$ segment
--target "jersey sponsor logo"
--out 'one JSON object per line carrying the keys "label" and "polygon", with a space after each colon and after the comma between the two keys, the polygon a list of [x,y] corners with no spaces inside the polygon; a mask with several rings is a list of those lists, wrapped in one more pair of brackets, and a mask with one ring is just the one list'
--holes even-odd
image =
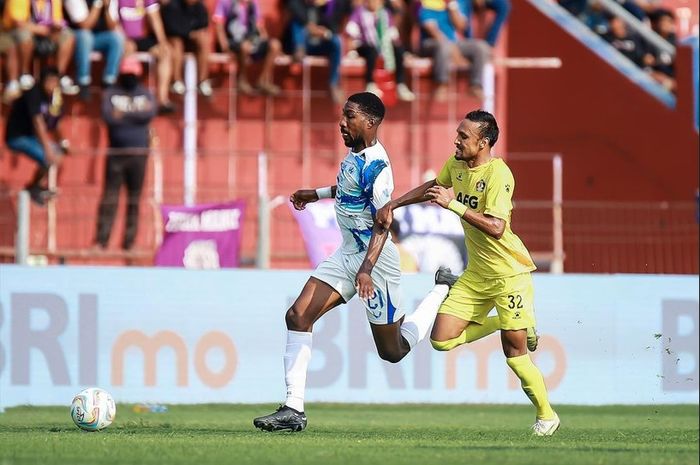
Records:
{"label": "jersey sponsor logo", "polygon": [[456,175],[456,180],[458,181],[462,181],[463,172],[458,172],[457,177]]}
{"label": "jersey sponsor logo", "polygon": [[475,187],[477,192],[482,192],[485,190],[486,184],[484,180],[482,179],[477,182],[476,187]]}
{"label": "jersey sponsor logo", "polygon": [[478,198],[475,196],[471,196],[467,194],[463,194],[462,192],[458,192],[457,195],[456,200],[473,209],[477,209],[478,207]]}

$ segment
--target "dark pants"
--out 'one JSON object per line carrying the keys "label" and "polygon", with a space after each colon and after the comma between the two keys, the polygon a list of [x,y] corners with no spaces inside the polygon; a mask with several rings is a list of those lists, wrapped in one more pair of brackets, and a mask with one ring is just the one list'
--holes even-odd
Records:
{"label": "dark pants", "polygon": [[133,246],[138,228],[139,202],[144,181],[147,162],[147,157],[143,155],[109,155],[106,161],[104,188],[98,212],[97,235],[96,241],[103,247],[107,246],[111,232],[118,203],[120,189],[122,184],[126,185],[127,195],[126,224],[124,238],[122,245],[123,249],[129,249]]}
{"label": "dark pants", "polygon": [[[374,46],[368,45],[362,45],[356,49],[358,54],[366,60],[365,79],[366,83],[374,82],[373,73],[376,67],[376,61],[379,55],[378,51]],[[397,84],[405,83],[405,70],[403,61],[404,49],[402,46],[393,45],[394,57],[396,66],[395,73],[395,79]]]}

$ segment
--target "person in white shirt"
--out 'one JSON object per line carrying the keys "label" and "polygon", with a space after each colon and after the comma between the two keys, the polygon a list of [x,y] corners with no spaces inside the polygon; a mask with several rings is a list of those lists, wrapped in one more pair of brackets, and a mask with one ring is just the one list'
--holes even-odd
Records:
{"label": "person in white shirt", "polygon": [[342,138],[349,151],[341,164],[336,185],[317,189],[304,189],[296,191],[290,199],[296,209],[301,211],[309,203],[325,198],[335,198],[335,210],[342,237],[342,244],[337,251],[318,266],[285,316],[287,328],[287,342],[284,360],[287,395],[285,403],[274,413],[254,419],[254,426],[267,431],[302,431],[307,424],[304,406],[306,376],[311,354],[313,324],[327,312],[348,301],[357,293],[364,306],[379,356],[384,360],[394,363],[398,362],[420,341],[425,338],[435,318],[438,309],[457,277],[442,268],[436,273],[435,286],[412,314],[405,318],[400,303],[400,258],[387,227],[374,221],[375,212],[389,202],[394,187],[390,161],[384,148],[377,138],[377,130],[385,115],[385,108],[380,98],[373,93],[363,92],[351,96],[345,104],[339,126]]}

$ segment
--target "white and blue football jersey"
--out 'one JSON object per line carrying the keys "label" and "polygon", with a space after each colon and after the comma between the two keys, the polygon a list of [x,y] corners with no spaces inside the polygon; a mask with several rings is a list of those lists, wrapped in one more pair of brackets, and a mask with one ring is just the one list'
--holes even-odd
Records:
{"label": "white and blue football jersey", "polygon": [[350,152],[341,163],[340,170],[337,176],[337,187],[335,209],[338,223],[342,236],[341,250],[343,254],[354,254],[366,251],[370,239],[376,211],[390,201],[394,186],[390,162],[387,154],[382,144],[378,142],[359,153]]}

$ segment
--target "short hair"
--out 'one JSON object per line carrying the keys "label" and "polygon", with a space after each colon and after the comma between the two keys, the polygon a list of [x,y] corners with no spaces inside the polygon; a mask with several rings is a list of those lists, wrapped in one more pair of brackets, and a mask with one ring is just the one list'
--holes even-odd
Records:
{"label": "short hair", "polygon": [[499,129],[495,117],[489,112],[482,110],[477,110],[469,112],[465,115],[465,119],[474,122],[479,123],[480,133],[480,137],[489,139],[489,146],[492,147],[496,144],[499,136]]}
{"label": "short hair", "polygon": [[664,8],[659,8],[654,10],[648,14],[651,22],[655,24],[659,22],[663,17],[667,17],[672,20],[676,20],[673,12],[668,9]]}
{"label": "short hair", "polygon": [[48,77],[59,77],[60,75],[58,69],[54,66],[47,66],[41,70],[39,82],[43,84]]}
{"label": "short hair", "polygon": [[367,92],[361,92],[352,95],[348,98],[348,102],[351,102],[357,104],[362,112],[368,116],[376,118],[380,121],[385,117],[385,107],[381,99],[373,93]]}

